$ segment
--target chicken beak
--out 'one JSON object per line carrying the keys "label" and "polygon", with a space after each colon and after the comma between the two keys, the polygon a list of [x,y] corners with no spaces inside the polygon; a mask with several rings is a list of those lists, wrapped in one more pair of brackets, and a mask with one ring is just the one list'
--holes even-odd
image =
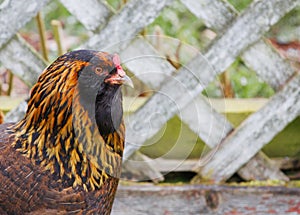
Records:
{"label": "chicken beak", "polygon": [[132,82],[131,78],[129,78],[123,70],[121,70],[122,72],[121,74],[119,70],[118,73],[115,74],[104,80],[104,82],[112,85],[116,84],[117,85],[126,85],[131,87],[134,88],[133,82]]}
{"label": "chicken beak", "polygon": [[126,75],[122,77],[122,81],[123,85],[126,85],[132,88],[134,88],[133,81],[132,82],[131,78]]}
{"label": "chicken beak", "polygon": [[113,62],[115,66],[116,71],[117,70],[115,74],[107,80],[106,81],[111,83],[112,84],[121,84],[129,86],[132,88],[134,88],[134,86],[132,80],[127,76],[120,63],[120,60],[118,55],[116,53],[113,57]]}

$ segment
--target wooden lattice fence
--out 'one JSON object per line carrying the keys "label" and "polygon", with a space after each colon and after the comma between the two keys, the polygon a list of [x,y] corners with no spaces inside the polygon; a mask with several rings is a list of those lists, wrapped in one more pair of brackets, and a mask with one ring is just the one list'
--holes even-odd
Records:
{"label": "wooden lattice fence", "polygon": [[[205,53],[198,55],[186,65],[174,73],[175,69],[164,57],[160,56],[153,46],[138,34],[156,18],[165,7],[172,4],[173,0],[130,0],[117,14],[104,1],[96,0],[77,1],[73,0],[61,0],[61,2],[86,28],[94,33],[80,48],[94,49],[120,53],[126,67],[138,77],[148,72],[155,70],[158,75],[149,76],[141,81],[156,91],[145,104],[127,118],[127,143],[125,153],[125,159],[130,167],[134,168],[130,162],[130,155],[145,162],[138,168],[150,177],[160,180],[164,177],[155,166],[152,160],[136,152],[147,140],[157,133],[170,118],[177,114],[212,150],[205,158],[205,164],[191,168],[203,178],[217,182],[225,181],[236,172],[246,180],[257,179],[273,179],[288,180],[287,176],[283,174],[277,166],[271,165],[270,160],[260,150],[267,143],[290,122],[300,114],[300,77],[298,72],[275,51],[269,45],[264,38],[265,33],[286,14],[300,4],[300,0],[264,0],[254,1],[241,15],[225,0],[180,0],[184,5],[197,17],[216,32],[220,33]],[[256,71],[257,75],[271,86],[277,93],[265,106],[249,117],[238,127],[234,129],[232,124],[222,115],[213,109],[201,93],[214,78],[228,68],[237,57],[241,57],[248,67]],[[46,66],[46,62],[18,35],[18,31],[47,4],[49,0],[29,0],[25,1],[5,0],[0,6],[0,58],[1,64],[23,80],[28,86],[32,86],[40,73]],[[154,112],[164,115],[164,117],[150,118]],[[211,119],[212,126],[208,126],[204,122]],[[17,119],[7,117],[6,120],[13,120]],[[209,129],[213,127],[213,136]],[[149,129],[149,121],[151,121],[151,129]],[[24,105],[19,110],[24,110]]]}

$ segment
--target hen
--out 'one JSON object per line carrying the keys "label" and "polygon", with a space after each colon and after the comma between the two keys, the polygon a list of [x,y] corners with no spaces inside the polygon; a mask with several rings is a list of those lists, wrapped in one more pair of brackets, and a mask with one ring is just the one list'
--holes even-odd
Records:
{"label": "hen", "polygon": [[107,53],[88,50],[78,50],[63,55],[53,62],[41,75],[31,91],[28,107],[25,117],[19,122],[15,124],[0,124],[0,214],[110,214],[121,170],[122,155],[124,147],[124,134],[125,130],[123,121],[122,98],[120,86],[124,84],[132,85],[132,81],[125,73],[121,66],[118,55],[111,55]]}

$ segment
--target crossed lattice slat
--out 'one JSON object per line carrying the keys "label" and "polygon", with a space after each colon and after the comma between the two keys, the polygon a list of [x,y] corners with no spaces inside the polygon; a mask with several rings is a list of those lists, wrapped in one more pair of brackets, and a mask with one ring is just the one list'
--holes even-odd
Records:
{"label": "crossed lattice slat", "polygon": [[[93,0],[86,1],[62,0],[64,6],[80,20],[88,30],[92,30],[95,34],[81,47],[96,49],[108,49],[121,52],[122,58],[127,59],[143,56],[150,56],[134,62],[126,62],[127,67],[138,76],[143,72],[146,65],[151,65],[151,69],[155,68],[159,75],[155,75],[143,81],[156,90],[162,85],[160,93],[155,94],[145,105],[130,117],[131,124],[128,128],[129,141],[134,140],[138,147],[128,144],[126,152],[127,157],[137,149],[149,138],[157,132],[168,119],[181,110],[180,117],[212,148],[217,146],[221,139],[225,138],[232,129],[231,125],[224,117],[212,110],[206,100],[198,95],[203,89],[214,77],[228,67],[240,53],[246,64],[253,68],[258,74],[276,90],[292,76],[293,72],[289,65],[285,62],[262,41],[257,42],[269,28],[285,14],[296,6],[300,2],[293,0],[284,1],[276,0],[255,2],[248,10],[235,20],[237,14],[226,2],[218,0],[201,0],[197,1],[187,0],[181,0],[195,15],[205,21],[207,25],[212,27],[217,31],[222,31],[230,24],[225,33],[216,39],[211,47],[205,54],[207,62],[199,55],[186,66],[194,72],[193,76],[187,68],[181,68],[173,81],[169,82],[162,86],[165,77],[170,76],[175,69],[167,61],[163,61],[150,44],[141,38],[134,38],[144,27],[151,23],[163,8],[173,1],[142,1],[132,0],[123,8],[121,12],[109,18],[113,13],[106,4]],[[260,133],[261,140],[256,140],[254,149],[246,156],[242,156],[234,147],[240,139],[232,140],[241,134],[247,134],[248,130],[251,137],[256,131],[251,130],[251,121],[262,114],[264,109],[254,114],[228,138],[224,141],[225,148],[221,145],[221,150],[215,154],[215,159],[207,164],[200,172],[205,176],[219,180],[225,180],[260,150],[262,146],[298,114],[297,106],[285,120],[280,121],[279,125],[272,132]],[[48,1],[36,1],[30,0],[25,4],[35,4],[34,13],[28,13],[20,10],[19,17],[26,17],[25,21],[20,23],[10,31],[10,35],[1,40],[0,60],[3,65],[22,77],[28,85],[32,85],[45,64],[18,36],[11,38],[17,31],[21,27],[45,5]],[[269,114],[268,118],[260,120],[261,126],[270,123],[278,113],[272,112],[272,105],[286,100],[290,101],[285,108],[277,109],[284,115],[284,110],[291,108],[300,95],[295,93],[293,98],[289,99],[281,93],[276,95],[266,108]],[[201,115],[214,120],[213,126],[217,129],[213,132],[213,137],[209,138],[209,129],[195,117],[191,118],[189,112],[201,109]],[[151,119],[155,129],[150,131],[142,130],[147,127],[148,117],[154,111],[165,112],[165,119]],[[272,173],[275,178],[286,179],[277,168],[265,166],[269,172],[266,177]],[[223,153],[234,154],[238,162],[234,166],[229,159],[223,165]],[[162,96],[161,92],[165,93],[175,100],[180,109],[172,108],[174,104]],[[285,86],[283,92],[288,91],[296,85],[297,77]],[[219,170],[212,173],[211,168],[216,166],[222,167],[227,164],[226,173]],[[251,175],[251,168],[241,168],[240,173],[246,173]],[[260,156],[252,158],[249,163],[259,163]],[[242,146],[246,147],[250,140],[244,138]],[[112,47],[108,46],[120,41],[121,43]],[[196,98],[194,105],[187,106]],[[0,20],[6,17],[0,13]],[[135,135],[142,132],[142,138]],[[209,65],[213,65],[213,71]],[[216,74],[211,74],[214,70]]]}

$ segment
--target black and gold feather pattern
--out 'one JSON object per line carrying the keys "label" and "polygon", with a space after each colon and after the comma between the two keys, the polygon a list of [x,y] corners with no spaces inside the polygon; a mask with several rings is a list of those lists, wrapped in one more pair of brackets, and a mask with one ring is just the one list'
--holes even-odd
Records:
{"label": "black and gold feather pattern", "polygon": [[[120,88],[122,82],[116,86],[115,82],[110,82],[114,76],[118,76],[119,65],[114,65],[114,56],[107,53],[87,50],[81,50],[68,53],[60,57],[45,69],[32,89],[28,103],[28,108],[24,119],[15,124],[9,125],[0,125],[0,185],[7,187],[0,192],[0,212],[17,213],[24,212],[32,214],[44,213],[55,214],[59,211],[63,214],[73,213],[77,214],[109,214],[117,187],[121,170],[122,156],[124,148],[125,128],[122,116],[122,98]],[[6,199],[11,199],[12,204],[8,203]]]}
{"label": "black and gold feather pattern", "polygon": [[37,84],[32,89],[27,112],[25,118],[16,125],[12,127],[12,131],[15,135],[14,147],[33,161],[43,166],[53,174],[57,174],[61,178],[67,178],[69,183],[71,180],[74,186],[83,186],[85,190],[94,190],[101,187],[105,179],[110,175],[118,178],[120,173],[122,152],[124,147],[124,124],[122,123],[119,130],[107,136],[106,143],[96,127],[96,122],[88,116],[88,112],[84,108],[79,99],[78,81],[79,73],[90,64],[90,62],[80,61],[71,61],[70,63],[66,57],[61,57],[57,61],[44,71],[38,80]]}

